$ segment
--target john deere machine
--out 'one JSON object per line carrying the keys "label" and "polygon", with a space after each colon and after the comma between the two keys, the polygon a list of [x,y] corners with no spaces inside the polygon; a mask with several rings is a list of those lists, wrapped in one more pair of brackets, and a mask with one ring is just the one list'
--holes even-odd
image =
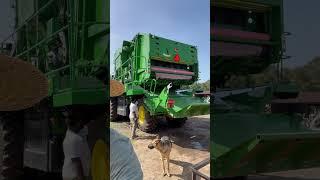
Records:
{"label": "john deere machine", "polygon": [[110,99],[110,111],[111,121],[117,120],[118,115],[124,116],[128,116],[129,112],[128,108],[132,99],[138,99],[139,103],[138,108],[138,123],[139,127],[142,131],[149,132],[153,131],[157,126],[159,120],[165,118],[168,122],[168,124],[177,127],[182,126],[188,117],[198,115],[209,114],[209,104],[204,99],[187,94],[175,93],[179,89],[184,85],[189,85],[198,80],[198,75],[199,71],[198,67],[197,48],[194,46],[163,38],[152,34],[147,34],[139,33],[134,37],[132,41],[123,41],[122,45],[115,54],[114,59],[114,78],[122,82],[125,86],[125,93],[123,96]]}
{"label": "john deere machine", "polygon": [[[299,88],[293,84],[283,82],[281,78],[282,62],[285,58],[285,35],[283,25],[283,0],[213,0],[211,4],[211,57],[214,97],[213,113],[211,129],[211,177],[215,178],[236,177],[245,177],[250,174],[299,169],[320,166],[319,152],[320,132],[311,130],[303,125],[303,117],[299,116],[306,108],[304,101],[297,98],[299,94]],[[276,64],[278,68],[278,82],[267,84],[257,87],[251,85],[248,80],[241,89],[226,89],[226,84],[231,77],[240,76],[249,76],[262,72],[272,64]]]}
{"label": "john deere machine", "polygon": [[106,84],[109,80],[109,0],[95,0],[91,1],[81,0],[16,0],[12,2],[15,13],[16,27],[13,33],[1,43],[2,47],[6,44],[12,44],[10,51],[6,51],[9,55],[29,62],[46,75],[49,81],[49,92],[47,98],[31,108],[3,117],[1,122],[3,131],[1,144],[2,148],[2,176],[6,179],[14,179],[19,175],[23,175],[23,169],[30,169],[44,172],[61,174],[63,160],[62,143],[66,129],[64,112],[80,120],[90,121],[88,139],[92,155],[91,179],[107,179],[108,164],[106,160],[106,123],[107,117],[105,113],[108,100],[108,90]]}

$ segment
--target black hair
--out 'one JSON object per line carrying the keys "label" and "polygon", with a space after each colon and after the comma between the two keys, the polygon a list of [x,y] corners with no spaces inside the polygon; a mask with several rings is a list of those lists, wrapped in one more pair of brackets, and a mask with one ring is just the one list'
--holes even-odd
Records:
{"label": "black hair", "polygon": [[133,103],[137,101],[139,99],[135,97],[132,97],[131,99],[131,103],[132,101]]}
{"label": "black hair", "polygon": [[77,111],[67,110],[66,112],[65,110],[63,114],[66,120],[66,123],[68,127],[73,127],[84,120],[85,120],[86,116],[82,113]]}
{"label": "black hair", "polygon": [[144,95],[139,95],[135,96],[132,96],[131,98],[131,102],[135,102],[140,100],[144,98]]}
{"label": "black hair", "polygon": [[74,117],[72,111],[70,110],[66,110],[68,111],[64,111],[63,114],[66,121],[67,126],[70,127],[74,127],[78,122],[78,120]]}

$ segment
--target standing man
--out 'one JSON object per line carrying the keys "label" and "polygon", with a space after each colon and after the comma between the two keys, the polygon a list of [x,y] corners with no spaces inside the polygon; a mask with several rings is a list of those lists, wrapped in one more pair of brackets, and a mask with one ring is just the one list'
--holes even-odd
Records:
{"label": "standing man", "polygon": [[135,139],[133,138],[137,137],[136,134],[137,123],[138,117],[138,100],[134,98],[133,98],[131,103],[129,107],[130,111],[129,118],[130,118],[131,128],[131,139]]}
{"label": "standing man", "polygon": [[[79,117],[74,116],[70,113],[66,113],[66,123],[68,127],[63,144],[63,149],[65,158],[64,161],[62,175],[64,180],[72,180],[76,179],[79,180],[84,180],[88,179],[89,175],[90,167],[89,168],[90,162],[90,151],[89,146],[87,140],[87,134],[86,121],[79,121]],[[81,112],[78,116],[80,116]]]}

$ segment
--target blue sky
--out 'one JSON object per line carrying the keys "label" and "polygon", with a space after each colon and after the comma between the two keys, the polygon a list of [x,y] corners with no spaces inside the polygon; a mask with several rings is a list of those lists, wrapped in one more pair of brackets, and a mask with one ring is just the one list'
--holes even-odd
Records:
{"label": "blue sky", "polygon": [[315,56],[320,56],[320,23],[319,21],[320,13],[319,9],[320,5],[320,0],[308,0],[307,3],[304,3],[300,0],[284,0],[284,21],[285,31],[291,32],[293,34],[287,38],[287,54],[293,57],[285,61],[285,65],[288,67],[294,67],[303,65],[307,62],[312,60]]}
{"label": "blue sky", "polygon": [[[196,1],[194,0],[110,0],[111,8],[110,16],[111,24],[111,49],[110,58],[112,61],[116,49],[120,47],[123,40],[131,40],[137,32],[144,32],[153,34],[170,39],[189,44],[194,45],[198,47],[198,57],[200,73],[200,82],[202,82],[210,79],[210,8],[210,0],[204,0]],[[113,63],[111,63],[111,71],[113,71]]]}

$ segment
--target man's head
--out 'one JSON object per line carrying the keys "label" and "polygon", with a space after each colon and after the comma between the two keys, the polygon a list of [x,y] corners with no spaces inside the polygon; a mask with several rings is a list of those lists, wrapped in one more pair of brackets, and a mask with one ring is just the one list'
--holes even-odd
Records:
{"label": "man's head", "polygon": [[138,99],[134,97],[133,97],[131,101],[133,103],[137,105],[138,105]]}
{"label": "man's head", "polygon": [[90,121],[88,120],[86,120],[82,113],[78,112],[73,112],[69,110],[63,113],[65,117],[66,125],[67,123],[68,128],[77,133],[78,132]]}

